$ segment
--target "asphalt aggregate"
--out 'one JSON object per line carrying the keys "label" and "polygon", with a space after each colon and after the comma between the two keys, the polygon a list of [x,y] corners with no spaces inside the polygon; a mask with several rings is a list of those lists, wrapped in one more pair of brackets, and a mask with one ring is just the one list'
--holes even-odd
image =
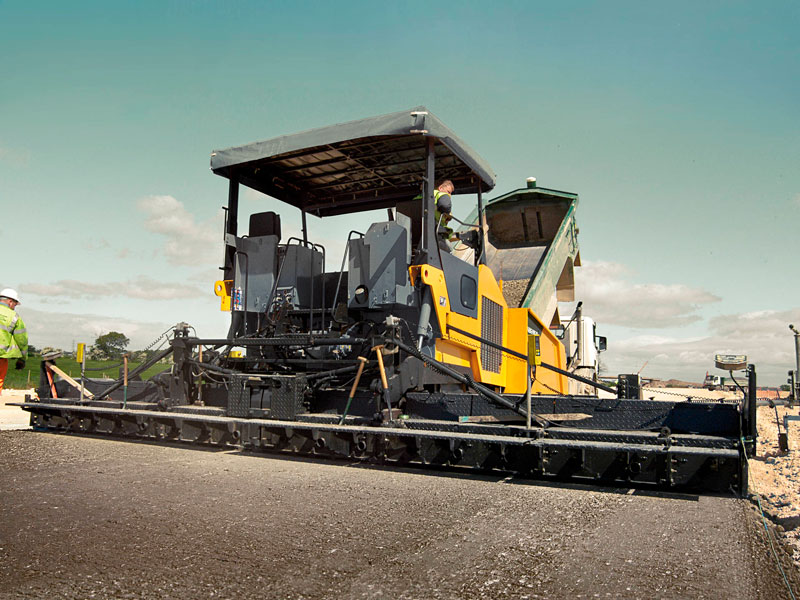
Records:
{"label": "asphalt aggregate", "polygon": [[[390,598],[394,599],[561,598],[680,598],[775,599],[791,598],[759,517],[749,501],[723,496],[696,496],[385,467],[224,450],[25,431],[0,431],[0,598]],[[791,587],[800,590],[800,579],[778,534],[775,544]]]}

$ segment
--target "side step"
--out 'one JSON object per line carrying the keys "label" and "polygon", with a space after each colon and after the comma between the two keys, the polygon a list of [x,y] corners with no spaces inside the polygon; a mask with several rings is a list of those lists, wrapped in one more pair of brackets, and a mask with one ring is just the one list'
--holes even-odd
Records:
{"label": "side step", "polygon": [[484,425],[472,426],[410,420],[397,427],[370,424],[358,419],[349,419],[343,426],[330,419],[284,421],[227,417],[202,411],[162,411],[32,402],[18,405],[31,413],[31,423],[35,429],[45,431],[118,436],[138,440],[177,441],[301,455],[365,461],[394,465],[422,465],[504,473],[540,479],[570,480],[597,484],[663,488],[699,492],[735,492],[741,495],[747,490],[747,478],[740,446],[735,439],[710,436],[660,436],[656,433],[633,436],[624,431],[582,429],[577,436],[544,429],[527,430],[521,427]]}

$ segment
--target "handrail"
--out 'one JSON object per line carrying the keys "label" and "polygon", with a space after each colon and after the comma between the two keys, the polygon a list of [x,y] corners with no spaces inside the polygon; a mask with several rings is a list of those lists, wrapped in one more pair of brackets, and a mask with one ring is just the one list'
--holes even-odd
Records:
{"label": "handrail", "polygon": [[[326,252],[325,247],[320,244],[314,243],[311,249],[319,249],[322,255],[321,282],[321,292],[320,313],[321,329],[324,333],[326,330],[324,309],[325,311],[325,282]],[[314,274],[313,270],[314,266],[314,257],[312,253],[311,260],[311,303],[310,326],[310,331],[313,332],[314,328],[314,299],[313,290]]]}
{"label": "handrail", "polygon": [[331,310],[332,320],[336,321],[335,312],[337,302],[345,265],[349,251],[349,245],[352,235],[356,234],[363,238],[364,234],[355,230],[351,230],[348,235],[347,241],[344,252],[338,280]]}

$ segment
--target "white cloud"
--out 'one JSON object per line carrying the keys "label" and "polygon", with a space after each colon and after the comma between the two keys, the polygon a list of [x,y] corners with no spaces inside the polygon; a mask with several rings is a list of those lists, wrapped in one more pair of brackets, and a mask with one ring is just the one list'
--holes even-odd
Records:
{"label": "white cloud", "polygon": [[700,382],[707,371],[715,372],[714,354],[746,354],[750,363],[755,364],[760,384],[778,385],[785,382],[787,371],[795,366],[794,340],[787,324],[800,322],[800,308],[786,311],[764,311],[727,315],[714,318],[709,323],[710,335],[699,338],[683,338],[643,335],[621,340],[609,339],[609,349],[602,357],[610,375],[622,372],[637,372],[647,361],[647,366],[642,372],[642,377],[675,378]]}
{"label": "white cloud", "polygon": [[695,327],[692,336],[668,336],[656,334],[653,330],[679,327],[703,320],[697,311],[705,305],[718,302],[720,298],[705,290],[680,284],[634,283],[631,271],[619,263],[605,262],[588,262],[576,270],[576,288],[584,303],[584,312],[602,325],[613,325],[649,331],[623,339],[609,337],[609,349],[601,358],[609,374],[638,372],[646,364],[642,373],[643,377],[673,378],[700,382],[707,371],[715,372],[714,354],[746,354],[750,363],[755,364],[761,382],[776,385],[784,382],[787,371],[795,365],[793,340],[787,324],[800,322],[800,308],[786,311],[765,310],[718,316],[708,320],[707,335],[697,336]]}
{"label": "white cloud", "polygon": [[242,190],[241,197],[249,202],[253,202],[264,203],[265,201],[280,202],[265,194],[247,186],[242,186],[240,189]]}
{"label": "white cloud", "polygon": [[91,239],[85,240],[82,244],[83,248],[87,250],[92,251],[104,250],[110,248],[110,244],[107,239],[103,238],[96,239]]}
{"label": "white cloud", "polygon": [[155,338],[169,327],[168,323],[138,321],[124,318],[87,314],[76,314],[41,311],[29,308],[21,308],[19,312],[26,322],[30,343],[39,348],[47,346],[59,348],[63,350],[72,350],[76,342],[93,343],[97,337],[110,331],[118,331],[130,338],[129,349],[134,350],[140,349],[151,343]]}
{"label": "white cloud", "polygon": [[700,306],[720,301],[719,297],[699,288],[693,288],[682,284],[634,283],[629,280],[630,271],[621,264],[609,262],[587,262],[576,270],[576,286],[586,311],[598,322],[635,328],[666,328],[686,325],[702,319],[696,312]]}
{"label": "white cloud", "polygon": [[793,202],[795,206],[800,207],[800,193],[799,193],[795,195],[793,199]]}
{"label": "white cloud", "polygon": [[194,298],[208,294],[207,290],[194,285],[171,283],[167,284],[144,277],[139,277],[131,280],[120,282],[97,283],[72,280],[62,280],[49,284],[28,283],[20,286],[24,293],[53,298],[62,298],[79,299],[105,297],[122,297],[146,300],[168,300]]}
{"label": "white cloud", "polygon": [[208,268],[201,271],[194,271],[186,275],[184,281],[195,284],[204,290],[204,294],[213,288],[214,283],[222,278],[222,272],[217,268]]}
{"label": "white cloud", "polygon": [[20,168],[27,167],[30,162],[30,152],[26,150],[13,149],[13,150],[7,147],[0,146],[0,162],[8,164],[16,168]]}
{"label": "white cloud", "polygon": [[206,263],[218,263],[221,257],[221,247],[223,220],[222,212],[217,213],[212,219],[198,222],[180,201],[170,195],[144,197],[138,201],[137,206],[146,216],[144,225],[148,230],[166,237],[162,252],[169,262],[174,264],[196,266]]}

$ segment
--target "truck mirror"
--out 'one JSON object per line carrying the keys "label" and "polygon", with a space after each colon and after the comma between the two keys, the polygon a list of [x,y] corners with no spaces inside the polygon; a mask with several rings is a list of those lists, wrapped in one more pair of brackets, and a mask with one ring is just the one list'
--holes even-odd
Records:
{"label": "truck mirror", "polygon": [[598,336],[597,339],[597,345],[598,351],[605,351],[607,348],[607,338],[604,336]]}

